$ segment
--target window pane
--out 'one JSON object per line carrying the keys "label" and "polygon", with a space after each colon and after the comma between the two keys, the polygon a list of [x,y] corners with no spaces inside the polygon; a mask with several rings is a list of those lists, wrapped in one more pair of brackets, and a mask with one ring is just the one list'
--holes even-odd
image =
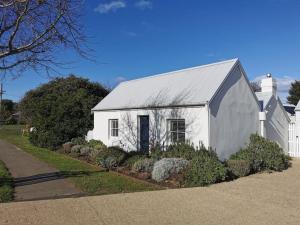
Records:
{"label": "window pane", "polygon": [[117,119],[114,119],[110,120],[110,132],[111,136],[115,137],[118,136],[118,121]]}
{"label": "window pane", "polygon": [[177,133],[175,132],[171,132],[170,138],[171,136],[171,142],[177,142]]}
{"label": "window pane", "polygon": [[178,130],[184,132],[185,132],[185,121],[184,120],[180,120],[179,122],[178,120]]}
{"label": "window pane", "polygon": [[169,130],[173,131],[177,131],[177,121],[172,120],[171,122],[170,120],[171,125],[171,129]]}
{"label": "window pane", "polygon": [[181,142],[185,142],[185,133],[178,133],[178,140],[176,141]]}

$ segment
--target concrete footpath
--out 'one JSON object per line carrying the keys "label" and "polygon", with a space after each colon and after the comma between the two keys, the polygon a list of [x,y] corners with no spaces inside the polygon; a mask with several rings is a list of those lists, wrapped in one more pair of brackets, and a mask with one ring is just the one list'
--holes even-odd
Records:
{"label": "concrete footpath", "polygon": [[58,170],[50,166],[27,153],[23,151],[12,145],[0,140],[0,158],[6,165],[12,175],[14,179],[15,191],[15,200],[18,201],[27,200],[42,199],[55,198],[69,196],[74,196],[79,195],[82,193],[66,178],[68,174],[59,172]]}
{"label": "concrete footpath", "polygon": [[186,225],[190,224],[217,225],[283,225],[288,224],[293,225],[300,224],[300,161],[293,160],[293,167],[283,172],[258,174],[236,180],[232,182],[226,182],[206,187],[180,189],[122,194],[99,196],[38,201],[21,202],[0,204],[0,225],[6,225],[125,225],[157,225],[161,224],[170,225]]}

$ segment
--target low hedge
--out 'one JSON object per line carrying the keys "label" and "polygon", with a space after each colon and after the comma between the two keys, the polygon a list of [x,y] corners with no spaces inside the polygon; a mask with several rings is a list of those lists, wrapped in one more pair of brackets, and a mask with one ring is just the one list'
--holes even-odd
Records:
{"label": "low hedge", "polygon": [[289,167],[291,158],[285,154],[282,148],[280,148],[278,144],[272,141],[266,139],[256,134],[251,135],[249,144],[245,148],[234,154],[229,159],[238,160],[244,160],[249,162],[251,167],[251,173],[255,173],[261,171],[268,170],[281,171]]}
{"label": "low hedge", "polygon": [[251,171],[251,165],[249,161],[245,160],[229,160],[225,163],[228,169],[229,176],[234,179],[235,178],[243,177],[249,175]]}
{"label": "low hedge", "polygon": [[225,166],[218,159],[216,155],[211,152],[206,152],[202,151],[202,154],[199,154],[192,159],[189,166],[186,170],[184,174],[184,185],[189,187],[194,186],[205,186],[211,184],[220,182],[225,180],[227,176],[227,170]]}
{"label": "low hedge", "polygon": [[100,150],[102,151],[99,151],[96,161],[99,165],[105,168],[107,168],[107,166],[108,164],[106,159],[109,158],[110,163],[110,165],[114,158],[115,162],[115,165],[118,166],[122,164],[125,160],[128,154],[127,152],[126,152],[121,148],[117,146],[112,146],[114,147],[110,147]]}

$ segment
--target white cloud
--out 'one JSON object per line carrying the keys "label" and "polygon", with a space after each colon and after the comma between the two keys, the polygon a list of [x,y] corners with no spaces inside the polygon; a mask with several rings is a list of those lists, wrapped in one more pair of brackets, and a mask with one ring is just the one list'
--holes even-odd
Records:
{"label": "white cloud", "polygon": [[145,0],[140,0],[135,3],[135,7],[136,7],[143,10],[148,9],[152,9],[153,5],[151,1]]}
{"label": "white cloud", "polygon": [[94,10],[95,12],[99,12],[99,13],[103,14],[111,12],[115,12],[119,9],[127,7],[126,6],[126,5],[125,1],[121,0],[115,0],[117,1],[113,1],[108,3],[102,3],[97,6]]}

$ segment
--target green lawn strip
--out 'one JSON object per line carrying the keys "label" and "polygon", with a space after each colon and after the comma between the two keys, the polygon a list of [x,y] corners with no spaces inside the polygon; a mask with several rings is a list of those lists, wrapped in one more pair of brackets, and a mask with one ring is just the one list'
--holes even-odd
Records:
{"label": "green lawn strip", "polygon": [[0,163],[0,203],[4,202],[8,202],[12,200],[13,200],[13,194],[12,179],[10,174],[5,165],[1,160]]}
{"label": "green lawn strip", "polygon": [[21,137],[20,126],[5,126],[0,129],[0,139],[1,139],[13,144],[50,165],[56,168],[62,172],[70,176],[70,178],[78,188],[89,194],[105,194],[125,192],[156,190],[160,189],[158,186],[122,175],[117,173],[104,171],[97,167],[92,165],[59,153],[47,149],[34,146],[30,143],[27,137]]}

